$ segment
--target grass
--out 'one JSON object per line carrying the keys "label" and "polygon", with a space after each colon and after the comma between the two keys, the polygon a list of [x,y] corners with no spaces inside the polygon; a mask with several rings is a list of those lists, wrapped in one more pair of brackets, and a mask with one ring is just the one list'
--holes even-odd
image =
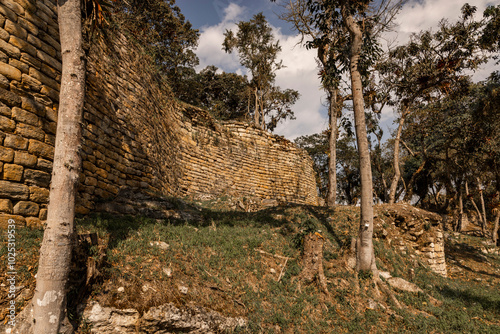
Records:
{"label": "grass", "polygon": [[[500,333],[500,290],[497,278],[487,285],[473,280],[440,277],[418,263],[411,252],[405,255],[389,246],[385,240],[375,240],[378,268],[408,280],[408,269],[415,268],[413,282],[426,292],[417,294],[396,292],[398,300],[408,306],[401,310],[394,309],[389,302],[381,301],[376,309],[367,308],[367,299],[372,297],[369,279],[360,282],[360,290],[356,293],[354,272],[345,267],[352,237],[356,237],[359,211],[353,207],[338,208],[334,211],[320,208],[301,206],[277,207],[250,213],[219,209],[224,206],[218,202],[218,209],[205,202],[206,208],[195,207],[201,218],[194,221],[168,220],[155,220],[137,217],[120,217],[97,215],[78,220],[78,233],[98,233],[99,246],[86,245],[83,251],[86,255],[75,260],[75,266],[80,268],[71,293],[71,300],[84,301],[90,299],[97,300],[103,305],[121,308],[134,308],[142,312],[151,307],[170,302],[180,306],[192,303],[212,309],[228,316],[242,316],[248,319],[248,327],[237,332],[256,333],[353,333]],[[311,231],[319,231],[326,239],[324,250],[325,272],[331,297],[325,296],[315,284],[304,284],[298,279],[301,269],[301,237]],[[42,235],[40,230],[19,229],[18,239],[19,283],[33,289],[37,252]],[[85,270],[89,257],[99,264],[100,275],[88,289],[83,289],[81,277],[85,277]],[[493,266],[500,268],[498,257],[487,255]],[[156,241],[168,244],[166,250],[151,244]],[[442,302],[441,306],[434,306],[431,297]],[[1,247],[0,255],[3,262],[5,256],[5,248]],[[187,294],[181,291],[181,287],[187,288]],[[460,242],[467,243],[467,239],[460,238]],[[76,304],[72,312],[76,318]],[[471,245],[478,241],[471,238]]]}

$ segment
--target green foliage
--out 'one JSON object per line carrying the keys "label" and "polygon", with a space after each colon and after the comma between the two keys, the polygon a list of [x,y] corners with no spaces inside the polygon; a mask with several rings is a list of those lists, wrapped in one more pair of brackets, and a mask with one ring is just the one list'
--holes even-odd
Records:
{"label": "green foliage", "polygon": [[176,94],[182,94],[182,81],[184,68],[192,68],[197,65],[199,61],[193,50],[197,46],[199,35],[198,30],[193,29],[191,23],[186,20],[179,7],[175,5],[175,0],[117,0],[114,2],[115,8],[114,19],[118,22],[121,28],[131,34],[152,56],[161,74],[168,77],[171,87]]}
{"label": "green foliage", "polygon": [[[274,42],[274,38],[271,27],[267,22],[263,14],[256,14],[249,22],[241,21],[237,24],[238,28],[236,34],[230,30],[226,30],[223,44],[223,48],[226,52],[230,53],[236,50],[239,56],[241,65],[249,69],[252,77],[249,83],[249,92],[247,93],[248,105],[248,111],[253,106],[254,120],[256,125],[262,128],[267,128],[272,131],[277,125],[281,121],[288,119],[294,119],[294,114],[290,107],[299,99],[299,93],[291,89],[282,90],[278,87],[273,85],[275,80],[275,72],[283,67],[282,61],[277,61],[277,57],[281,49],[278,41]],[[266,121],[266,116],[270,120]]]}

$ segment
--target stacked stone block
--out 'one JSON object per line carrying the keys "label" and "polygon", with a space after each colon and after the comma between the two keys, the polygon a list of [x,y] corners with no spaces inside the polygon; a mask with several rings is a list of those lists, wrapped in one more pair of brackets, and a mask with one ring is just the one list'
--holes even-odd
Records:
{"label": "stacked stone block", "polygon": [[[138,47],[133,46],[120,34],[93,39],[87,69],[87,90],[83,121],[82,170],[77,201],[77,213],[86,214],[95,208],[95,202],[115,197],[124,188],[170,195],[217,195],[254,196],[308,204],[317,204],[316,185],[310,157],[287,141],[241,123],[218,124],[204,111],[181,104],[173,99],[168,88],[158,80],[147,66],[148,59]],[[46,217],[54,150],[61,72],[61,49],[59,43],[56,0],[0,0],[0,227],[11,217],[20,225],[39,225]]]}
{"label": "stacked stone block", "polygon": [[0,0],[0,169],[1,173],[0,190],[0,226],[6,223],[9,218],[13,218],[18,224],[39,225],[46,217],[53,156],[61,65],[60,45],[53,36],[57,36],[58,29],[55,3],[49,0],[41,1],[20,0],[16,1]]}

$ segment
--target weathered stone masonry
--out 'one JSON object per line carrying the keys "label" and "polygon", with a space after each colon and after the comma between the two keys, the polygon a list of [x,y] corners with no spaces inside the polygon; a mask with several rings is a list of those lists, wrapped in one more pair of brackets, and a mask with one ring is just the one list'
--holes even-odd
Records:
{"label": "weathered stone masonry", "polygon": [[[83,164],[77,211],[84,214],[94,209],[96,200],[114,198],[123,187],[170,195],[218,196],[224,195],[272,198],[298,203],[317,204],[318,200],[312,162],[306,153],[285,140],[241,123],[217,123],[204,111],[183,104],[173,99],[167,87],[160,84],[148,66],[147,58],[138,47],[132,47],[125,37],[113,36],[94,38],[90,51],[87,74],[87,90],[83,128],[84,142],[82,148]],[[55,0],[0,0],[0,226],[10,218],[14,218],[19,225],[37,225],[46,218],[47,206],[54,148],[61,70],[61,58]]]}

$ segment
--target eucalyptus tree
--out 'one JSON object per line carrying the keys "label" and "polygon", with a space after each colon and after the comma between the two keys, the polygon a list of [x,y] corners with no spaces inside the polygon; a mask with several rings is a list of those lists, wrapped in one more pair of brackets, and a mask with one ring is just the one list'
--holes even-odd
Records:
{"label": "eucalyptus tree", "polygon": [[[377,68],[381,85],[390,91],[393,99],[389,103],[395,107],[399,115],[398,126],[394,141],[393,164],[394,172],[389,193],[389,203],[394,203],[399,180],[401,176],[399,159],[401,138],[405,123],[410,113],[414,112],[421,107],[450,95],[460,95],[466,90],[470,79],[465,75],[466,71],[477,69],[487,58],[480,48],[479,40],[483,23],[474,20],[473,15],[476,10],[475,7],[465,4],[462,8],[462,16],[454,25],[443,19],[439,24],[439,29],[435,32],[428,30],[412,35],[408,44],[391,49],[385,58],[377,64]],[[410,200],[413,193],[413,185],[411,181],[405,195],[405,200]],[[426,159],[425,151],[422,152],[422,169],[425,164]],[[419,167],[415,172],[423,170]]]}
{"label": "eucalyptus tree", "polygon": [[35,292],[32,300],[33,308],[33,333],[40,334],[55,334],[59,332],[61,322],[65,317],[67,279],[70,271],[70,267],[74,229],[75,198],[81,164],[80,148],[81,144],[81,125],[85,93],[85,69],[86,59],[83,47],[82,25],[80,0],[58,0],[58,20],[60,36],[62,60],[62,72],[55,148],[47,220],[40,252]]}
{"label": "eucalyptus tree", "polygon": [[[346,46],[340,54],[340,63],[345,65],[350,76],[350,83],[354,115],[355,128],[360,167],[361,189],[361,213],[358,237],[356,243],[357,271],[376,271],[376,267],[372,242],[373,232],[373,188],[370,156],[365,117],[365,106],[363,92],[363,74],[367,73],[374,60],[378,57],[379,49],[376,37],[379,32],[389,26],[392,19],[399,8],[401,2],[383,1],[375,3],[367,0],[347,1],[343,0],[325,1],[310,1],[308,4],[314,20],[319,26],[331,21],[329,29],[337,31],[347,31]],[[332,66],[333,77],[337,76],[341,68]]]}
{"label": "eucalyptus tree", "polygon": [[326,12],[324,16],[318,17],[315,21],[314,14],[311,2],[307,0],[290,0],[283,6],[285,11],[278,16],[283,20],[292,23],[295,30],[301,34],[301,43],[305,44],[307,48],[312,48],[317,50],[317,58],[320,69],[319,73],[323,89],[327,92],[329,123],[328,139],[329,144],[328,159],[328,189],[326,202],[329,207],[333,207],[336,203],[337,199],[337,172],[336,143],[339,135],[338,122],[338,118],[341,114],[342,108],[347,96],[341,93],[340,86],[341,76],[347,69],[345,62],[342,62],[342,54],[346,53],[348,34],[346,29],[338,29],[334,26],[333,13],[334,8],[325,6],[321,8]]}
{"label": "eucalyptus tree", "polygon": [[[277,87],[274,86],[276,71],[283,67],[282,61],[277,60],[281,47],[278,40],[275,42],[271,27],[262,12],[254,16],[249,22],[241,21],[237,24],[237,33],[227,29],[224,34],[225,38],[223,44],[223,48],[226,52],[230,53],[237,50],[241,65],[249,69],[252,77],[249,86],[253,92],[254,124],[258,127],[265,129],[268,124],[266,124],[266,114],[271,114],[275,112],[271,117],[270,126],[274,127],[280,119],[289,118],[294,117],[289,107],[298,99],[298,92],[291,90],[282,91]],[[276,100],[277,97],[281,97],[282,104],[277,107]]]}

